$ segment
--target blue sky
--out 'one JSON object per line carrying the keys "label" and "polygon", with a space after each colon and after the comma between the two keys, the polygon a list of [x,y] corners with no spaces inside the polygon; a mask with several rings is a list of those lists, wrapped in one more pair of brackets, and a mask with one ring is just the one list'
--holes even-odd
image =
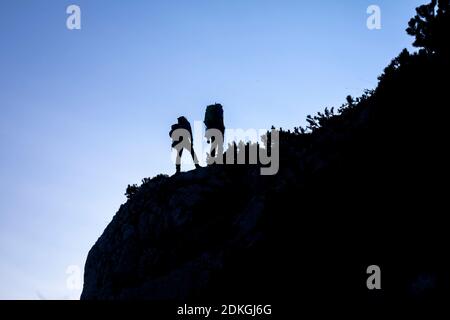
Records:
{"label": "blue sky", "polygon": [[[226,126],[232,128],[269,128],[272,124],[286,128],[303,125],[306,115],[343,103],[347,94],[360,95],[365,88],[375,88],[378,76],[393,57],[413,41],[404,31],[417,6],[426,0],[347,0],[339,1],[235,0],[133,1],[113,0],[2,0],[0,4],[0,269],[0,299],[59,299],[78,298],[81,291],[66,287],[68,265],[76,265],[83,269],[87,253],[125,198],[123,194],[127,185],[161,173],[173,174],[175,168],[170,160],[169,128],[180,114],[191,120],[202,120],[206,105],[216,102],[224,104]],[[81,7],[82,29],[70,31],[66,28],[66,7],[74,3]],[[382,30],[367,30],[367,8],[372,3],[381,7]]]}

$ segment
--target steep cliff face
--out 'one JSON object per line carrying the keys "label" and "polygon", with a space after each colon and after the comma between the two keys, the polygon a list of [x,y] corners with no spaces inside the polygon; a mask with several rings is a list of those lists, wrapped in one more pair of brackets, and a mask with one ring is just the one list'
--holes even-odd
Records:
{"label": "steep cliff face", "polygon": [[126,298],[173,299],[201,296],[206,291],[210,290],[219,275],[225,272],[230,262],[233,263],[240,251],[250,253],[264,241],[263,200],[252,175],[256,174],[257,170],[224,170],[210,167],[196,170],[171,177],[160,176],[142,185],[140,189],[127,203],[122,206],[102,236],[90,252],[86,265],[85,285],[82,298],[90,299],[95,298],[118,299]]}
{"label": "steep cliff face", "polygon": [[[276,176],[261,176],[258,166],[229,165],[206,167],[172,177],[160,176],[145,181],[119,210],[88,255],[82,299],[206,300],[240,298],[271,299],[292,297],[291,288],[307,294],[308,298],[372,300],[410,298],[441,294],[449,288],[449,274],[444,254],[449,239],[444,227],[447,189],[434,181],[448,177],[448,157],[445,151],[448,141],[447,110],[441,108],[447,102],[449,62],[423,55],[410,56],[404,53],[386,69],[376,90],[357,101],[350,100],[338,115],[325,114],[310,122],[312,133],[280,132],[280,170]],[[387,289],[381,293],[368,292],[365,286],[367,266],[376,264],[386,271],[385,282]],[[427,125],[429,116],[433,117],[433,125]]]}

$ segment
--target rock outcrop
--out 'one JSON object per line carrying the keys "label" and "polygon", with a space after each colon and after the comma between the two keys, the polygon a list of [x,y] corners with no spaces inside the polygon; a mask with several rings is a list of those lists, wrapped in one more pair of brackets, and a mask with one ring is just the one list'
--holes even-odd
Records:
{"label": "rock outcrop", "polygon": [[[261,176],[258,165],[215,165],[170,177],[161,175],[144,181],[121,207],[88,255],[82,299],[205,300],[251,298],[271,299],[292,297],[292,290],[311,299],[365,301],[434,296],[447,292],[449,287],[449,269],[445,257],[449,238],[446,220],[448,163],[446,148],[448,144],[448,60],[428,55],[403,53],[384,71],[377,89],[356,100],[350,98],[337,114],[329,110],[309,119],[310,131],[280,132],[280,171],[275,176]],[[365,286],[367,266],[378,264],[384,273],[382,293],[369,292]]]}

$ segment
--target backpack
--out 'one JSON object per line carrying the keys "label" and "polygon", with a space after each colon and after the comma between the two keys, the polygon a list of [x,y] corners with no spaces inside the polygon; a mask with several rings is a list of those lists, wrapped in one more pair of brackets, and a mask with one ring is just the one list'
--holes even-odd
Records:
{"label": "backpack", "polygon": [[223,112],[223,108],[222,105],[218,104],[213,104],[215,105],[208,105],[205,114],[204,124],[206,125],[207,129],[211,128],[215,128],[221,130],[225,129],[224,128]]}
{"label": "backpack", "polygon": [[186,129],[192,136],[192,131],[191,126],[188,120],[183,116],[182,116],[178,118],[178,122],[179,128],[181,128]]}
{"label": "backpack", "polygon": [[171,131],[170,129],[169,136],[171,137],[174,131],[180,128],[180,126],[177,122],[175,125],[174,123],[171,127]]}

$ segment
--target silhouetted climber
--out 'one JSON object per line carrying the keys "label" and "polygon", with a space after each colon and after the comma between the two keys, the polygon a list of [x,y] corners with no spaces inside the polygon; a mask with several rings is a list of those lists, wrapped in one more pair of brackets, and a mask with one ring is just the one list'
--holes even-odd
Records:
{"label": "silhouetted climber", "polygon": [[223,108],[221,104],[217,104],[207,106],[207,110],[206,108],[204,123],[206,127],[206,134],[207,142],[211,144],[210,158],[216,158],[216,150],[218,150],[218,154],[223,155],[223,149],[224,135],[225,129],[223,115]]}
{"label": "silhouetted climber", "polygon": [[176,149],[177,153],[176,162],[176,174],[181,173],[181,159],[184,148],[189,151],[191,155],[196,168],[200,167],[197,157],[194,150],[193,143],[192,131],[191,126],[188,120],[183,116],[182,116],[177,119],[178,121],[177,123],[171,126],[171,130],[169,134],[173,141],[172,144],[172,148]]}

